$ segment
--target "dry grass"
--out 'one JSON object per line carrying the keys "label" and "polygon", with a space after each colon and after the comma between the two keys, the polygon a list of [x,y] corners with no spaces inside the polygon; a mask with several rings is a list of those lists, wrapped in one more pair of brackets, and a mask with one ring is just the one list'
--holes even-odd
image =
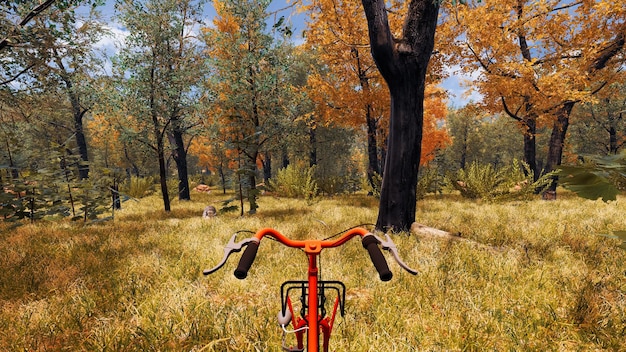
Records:
{"label": "dry grass", "polygon": [[[322,200],[312,205],[297,200],[262,197],[258,215],[242,219],[227,213],[208,221],[200,217],[206,204],[219,204],[220,195],[193,194],[194,202],[175,203],[171,214],[163,213],[158,198],[147,198],[138,203],[128,202],[113,222],[84,227],[69,223],[42,223],[4,230],[0,235],[0,351],[57,351],[61,350],[140,351],[280,351],[281,334],[274,317],[279,308],[278,289],[285,279],[305,279],[306,258],[300,251],[281,247],[273,241],[264,241],[247,280],[236,280],[232,274],[238,256],[232,257],[223,270],[204,278],[201,270],[212,266],[221,258],[223,246],[236,230],[273,227],[293,238],[326,237],[346,228],[376,220],[376,201],[363,195]],[[398,234],[393,238],[406,262],[420,271],[418,276],[407,275],[390,262],[395,275],[391,282],[381,283],[358,240],[340,248],[325,251],[321,258],[322,275],[325,280],[343,280],[347,287],[346,317],[338,318],[331,342],[333,351],[540,351],[603,350],[626,351],[626,252],[618,248],[615,241],[596,235],[626,228],[625,198],[608,204],[564,196],[553,202],[535,201],[485,205],[448,196],[429,198],[418,203],[418,222],[457,233],[497,250],[490,251],[467,242],[448,242]]]}

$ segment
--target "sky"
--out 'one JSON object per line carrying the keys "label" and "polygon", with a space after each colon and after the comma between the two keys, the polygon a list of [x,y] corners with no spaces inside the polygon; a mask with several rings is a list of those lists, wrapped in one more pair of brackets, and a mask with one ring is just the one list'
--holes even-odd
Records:
{"label": "sky", "polygon": [[[466,87],[476,78],[465,74],[456,73],[460,67],[448,67],[449,77],[442,82],[442,86],[448,93],[449,97],[448,106],[454,108],[460,108],[472,101],[476,102],[480,100],[480,94],[472,91]],[[122,43],[121,42],[128,32],[115,20],[114,0],[107,0],[105,5],[98,8],[112,36],[104,38],[98,43],[98,47],[103,48],[109,57],[114,54],[116,50],[116,44]],[[306,15],[297,12],[295,8],[289,7],[288,0],[278,0],[270,2],[269,11],[275,15],[276,20],[282,16],[292,25],[293,34],[293,40],[297,43],[303,41],[302,31],[306,29]],[[205,8],[206,23],[210,23],[212,19],[216,14],[211,1],[207,1]],[[110,66],[103,68],[110,73]]]}

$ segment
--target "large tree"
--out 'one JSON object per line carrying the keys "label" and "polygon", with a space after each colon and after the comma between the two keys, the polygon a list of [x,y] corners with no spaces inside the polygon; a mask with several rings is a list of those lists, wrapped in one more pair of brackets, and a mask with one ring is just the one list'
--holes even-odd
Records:
{"label": "large tree", "polygon": [[415,220],[416,202],[416,189],[423,131],[424,93],[427,69],[433,50],[440,2],[431,0],[410,0],[401,31],[393,31],[390,25],[385,0],[362,0],[367,20],[372,54],[377,66],[389,89],[391,106],[387,156],[385,163],[379,211],[376,227],[382,230],[407,230]]}
{"label": "large tree", "polygon": [[372,57],[369,53],[369,45],[365,17],[357,2],[338,0],[340,1],[317,0],[301,4],[309,16],[309,28],[306,34],[306,48],[315,54],[320,63],[314,67],[308,79],[308,93],[315,105],[315,122],[326,124],[335,123],[350,127],[365,126],[367,133],[367,174],[370,184],[374,185],[374,175],[381,175],[381,152],[382,142],[386,136],[386,118],[389,112],[389,99],[387,87],[376,67]]}
{"label": "large tree", "polygon": [[[93,47],[103,34],[102,26],[97,20],[97,13],[91,12],[88,17],[82,18],[75,14],[76,7],[64,1],[65,11],[55,11],[43,16],[32,16],[32,12],[24,18],[31,18],[29,27],[20,29],[19,34],[9,34],[5,51],[0,54],[8,60],[1,60],[9,78],[1,89],[27,91],[31,94],[46,94],[50,97],[58,96],[59,105],[57,111],[64,111],[67,116],[63,121],[55,121],[56,127],[74,137],[77,153],[80,157],[79,175],[81,179],[87,178],[89,169],[88,164],[89,159],[86,134],[83,124],[86,114],[92,106],[94,88],[91,84],[99,72],[99,61]],[[39,7],[32,11],[44,11]],[[20,22],[25,25],[25,19]]]}
{"label": "large tree", "polygon": [[[626,11],[622,3],[613,1],[553,0],[546,1],[526,0],[506,0],[485,4],[451,7],[442,38],[453,38],[441,49],[450,50],[454,58],[459,60],[463,69],[471,71],[478,70],[481,74],[475,85],[483,95],[485,106],[493,111],[502,111],[519,122],[524,138],[524,150],[525,160],[534,170],[537,177],[540,171],[536,157],[536,139],[538,128],[543,126],[551,128],[545,171],[552,171],[560,165],[571,113],[574,106],[582,102],[592,102],[598,92],[611,83],[623,79],[624,45],[626,34]],[[557,187],[554,181],[551,191]]]}
{"label": "large tree", "polygon": [[282,121],[289,115],[286,111],[290,104],[286,99],[288,87],[286,87],[288,57],[266,28],[269,0],[215,0],[214,5],[218,15],[214,18],[214,27],[205,29],[205,38],[208,48],[208,53],[212,60],[213,74],[207,82],[209,89],[216,92],[215,102],[212,106],[211,117],[217,121],[226,146],[236,150],[240,189],[245,191],[250,206],[249,213],[255,213],[258,206],[256,200],[258,196],[257,183],[257,169],[262,150],[274,139],[283,138],[284,130]]}
{"label": "large tree", "polygon": [[136,136],[150,146],[155,151],[159,164],[160,181],[165,211],[171,210],[167,187],[167,173],[166,160],[168,156],[167,140],[171,147],[171,153],[177,165],[179,184],[178,191],[179,199],[189,199],[189,187],[187,171],[187,147],[183,136],[194,123],[198,86],[203,77],[204,60],[199,47],[200,41],[194,36],[194,28],[199,24],[204,1],[150,0],[125,0],[117,2],[121,21],[128,28],[130,33],[120,54],[120,65],[116,67],[124,101],[121,103],[127,114],[138,121],[139,126],[150,125],[151,134],[145,134],[142,128],[136,129]]}

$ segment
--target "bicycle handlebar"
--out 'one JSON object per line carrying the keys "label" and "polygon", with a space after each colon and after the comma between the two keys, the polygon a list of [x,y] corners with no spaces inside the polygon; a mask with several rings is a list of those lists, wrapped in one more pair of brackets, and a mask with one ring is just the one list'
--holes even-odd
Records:
{"label": "bicycle handlebar", "polygon": [[381,281],[390,281],[393,275],[389,268],[386,260],[378,246],[380,242],[375,236],[369,234],[362,237],[362,245],[368,252],[373,264],[378,272]]}
{"label": "bicycle handlebar", "polygon": [[389,235],[385,234],[386,240],[383,240],[377,236],[362,228],[354,228],[349,230],[336,240],[294,240],[290,239],[273,229],[267,228],[258,231],[255,236],[244,240],[238,243],[234,242],[236,234],[232,236],[229,242],[224,249],[224,256],[220,263],[212,269],[203,270],[204,275],[210,274],[216,271],[224,265],[227,259],[232,253],[241,251],[244,246],[247,246],[234,273],[235,277],[239,279],[245,279],[250,268],[256,256],[261,239],[265,236],[269,236],[288,247],[301,248],[309,255],[316,255],[320,253],[323,248],[337,247],[345,243],[354,236],[362,236],[362,245],[367,250],[372,261],[382,281],[390,281],[393,275],[388,266],[387,262],[378,245],[392,253],[393,257],[400,266],[411,274],[416,275],[417,271],[407,266],[400,258],[396,247]]}
{"label": "bicycle handlebar", "polygon": [[243,254],[235,271],[234,272],[234,276],[239,279],[245,279],[250,268],[256,256],[260,242],[261,241],[251,241],[248,245]]}

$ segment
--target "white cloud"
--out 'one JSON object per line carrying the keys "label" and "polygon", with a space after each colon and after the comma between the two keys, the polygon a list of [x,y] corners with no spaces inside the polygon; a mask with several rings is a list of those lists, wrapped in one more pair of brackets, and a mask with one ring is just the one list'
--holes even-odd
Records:
{"label": "white cloud", "polygon": [[103,50],[109,55],[115,54],[117,52],[117,48],[123,46],[125,40],[129,35],[129,31],[124,28],[116,23],[112,23],[110,24],[105,24],[104,28],[107,33],[95,44],[95,48]]}
{"label": "white cloud", "polygon": [[448,78],[444,80],[441,85],[449,94],[449,105],[453,107],[460,107],[464,106],[470,102],[476,102],[482,100],[482,95],[471,86],[479,77],[481,73],[479,70],[472,71],[470,74],[462,71],[460,66],[456,65],[455,66],[447,67],[445,72],[448,74]]}

